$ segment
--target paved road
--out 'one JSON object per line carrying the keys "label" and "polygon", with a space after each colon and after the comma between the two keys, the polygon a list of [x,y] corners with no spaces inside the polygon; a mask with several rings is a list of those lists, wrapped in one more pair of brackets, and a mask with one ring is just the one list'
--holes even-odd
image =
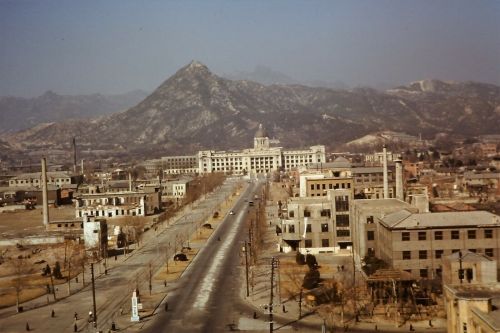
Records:
{"label": "paved road", "polygon": [[[123,262],[108,270],[108,275],[101,276],[96,282],[97,314],[98,329],[108,331],[111,323],[121,307],[129,308],[131,292],[139,281],[143,292],[147,292],[147,284],[150,261],[154,265],[162,265],[164,261],[165,246],[170,242],[173,246],[177,236],[185,238],[188,234],[192,234],[221,203],[233,190],[237,180],[228,180],[219,190],[193,205],[171,225],[157,234],[152,230],[145,236],[144,244],[140,249],[135,251]],[[73,332],[74,320],[73,316],[74,312],[78,312],[80,318],[77,323],[79,331],[90,331],[85,316],[92,307],[92,299],[90,286],[87,286],[84,290],[47,307],[40,308],[13,315],[0,320],[0,332],[23,332],[28,321],[31,328],[39,332]],[[50,313],[53,308],[56,316],[51,318]],[[87,282],[90,276],[86,275]]]}
{"label": "paved road", "polygon": [[240,262],[240,252],[242,241],[245,237],[244,223],[248,208],[248,199],[261,188],[261,183],[252,183],[246,190],[234,206],[235,215],[228,215],[209,240],[206,247],[199,252],[195,259],[176,284],[174,291],[169,294],[166,300],[168,304],[168,311],[164,312],[164,306],[160,307],[154,318],[143,331],[148,332],[188,332],[192,333],[201,332],[220,332],[228,329],[228,325],[232,323],[231,309],[239,295],[241,281],[238,280],[238,266]]}

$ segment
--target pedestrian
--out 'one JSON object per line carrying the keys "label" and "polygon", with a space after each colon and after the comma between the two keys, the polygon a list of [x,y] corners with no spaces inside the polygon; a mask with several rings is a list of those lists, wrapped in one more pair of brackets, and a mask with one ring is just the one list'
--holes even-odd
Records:
{"label": "pedestrian", "polygon": [[378,327],[376,323],[375,326],[375,331],[378,331]]}
{"label": "pedestrian", "polygon": [[409,330],[412,331],[414,331],[414,329],[411,323],[409,326]]}
{"label": "pedestrian", "polygon": [[74,323],[74,332],[77,332],[78,331],[77,324],[78,323]]}
{"label": "pedestrian", "polygon": [[115,262],[117,259],[117,255],[114,256]]}
{"label": "pedestrian", "polygon": [[257,319],[257,314],[255,310],[253,314],[253,319]]}
{"label": "pedestrian", "polygon": [[164,281],[164,287],[168,286],[167,285],[167,283],[165,279]]}
{"label": "pedestrian", "polygon": [[30,327],[28,322],[26,322],[26,331],[30,331]]}
{"label": "pedestrian", "polygon": [[123,315],[123,309],[121,306],[120,308],[119,312],[120,310],[120,315]]}
{"label": "pedestrian", "polygon": [[433,327],[432,321],[433,320],[429,319],[429,327]]}
{"label": "pedestrian", "polygon": [[168,302],[165,302],[165,312],[169,311],[168,310]]}
{"label": "pedestrian", "polygon": [[54,318],[55,316],[55,312],[52,308],[51,315],[51,317]]}
{"label": "pedestrian", "polygon": [[286,313],[286,309],[284,303],[282,306],[283,313]]}
{"label": "pedestrian", "polygon": [[74,314],[74,317],[75,321],[78,320],[78,315],[76,311]]}
{"label": "pedestrian", "polygon": [[76,283],[78,283],[79,282],[78,277],[77,275],[75,279]]}

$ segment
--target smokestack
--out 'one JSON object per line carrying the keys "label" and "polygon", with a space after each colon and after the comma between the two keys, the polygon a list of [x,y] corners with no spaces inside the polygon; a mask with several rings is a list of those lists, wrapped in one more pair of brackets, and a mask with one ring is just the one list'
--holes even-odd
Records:
{"label": "smokestack", "polygon": [[396,198],[402,201],[404,201],[403,187],[403,174],[402,169],[403,169],[402,165],[402,161],[398,158],[395,162],[396,172],[395,176],[396,178]]}
{"label": "smokestack", "polygon": [[74,173],[76,174],[77,165],[77,161],[76,146],[76,137],[73,137],[73,145],[74,161]]}
{"label": "smokestack", "polygon": [[132,192],[132,177],[130,171],[128,175],[129,181],[129,191]]}
{"label": "smokestack", "polygon": [[41,161],[42,171],[41,170],[42,182],[42,186],[43,208],[43,223],[46,228],[48,227],[49,221],[48,197],[47,181],[46,166],[46,159],[42,157]]}
{"label": "smokestack", "polygon": [[388,179],[387,160],[387,150],[385,144],[383,147],[383,193],[384,199],[388,199],[389,198],[388,183]]}

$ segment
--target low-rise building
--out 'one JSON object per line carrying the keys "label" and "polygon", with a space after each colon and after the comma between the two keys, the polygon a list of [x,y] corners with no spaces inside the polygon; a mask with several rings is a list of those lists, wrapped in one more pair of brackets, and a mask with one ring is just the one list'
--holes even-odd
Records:
{"label": "low-rise building", "polygon": [[[34,173],[29,173],[21,174],[13,178],[9,179],[9,187],[42,187],[42,181],[41,172],[36,172]],[[76,184],[78,176],[73,177],[69,174],[64,172],[47,172],[47,184],[56,186],[59,188],[65,185],[72,184]]]}
{"label": "low-rise building", "polygon": [[466,250],[483,254],[493,259],[498,263],[500,259],[500,216],[484,211],[425,213],[415,213],[406,209],[384,216],[377,225],[377,237],[375,249],[376,256],[390,264],[393,268],[407,271],[415,277],[426,278],[433,278],[440,277],[442,272],[442,258],[457,252]]}
{"label": "low-rise building", "polygon": [[124,216],[145,216],[160,212],[160,191],[150,192],[151,193],[139,192],[127,192],[105,193],[83,194],[76,198],[76,218],[82,218],[88,216],[103,217],[110,218]]}
{"label": "low-rise building", "polygon": [[351,209],[352,224],[351,226],[354,256],[356,264],[360,264],[363,258],[371,255],[375,255],[375,249],[377,245],[377,225],[382,218],[391,213],[405,209],[413,209],[410,204],[394,198],[388,199],[360,199],[354,200]]}
{"label": "low-rise building", "polygon": [[457,252],[442,258],[443,273],[442,278],[443,284],[486,284],[497,283],[497,260],[482,253],[471,252],[467,250]]}
{"label": "low-rise building", "polygon": [[465,285],[444,285],[445,306],[447,317],[447,333],[500,333],[500,284],[495,284]]}

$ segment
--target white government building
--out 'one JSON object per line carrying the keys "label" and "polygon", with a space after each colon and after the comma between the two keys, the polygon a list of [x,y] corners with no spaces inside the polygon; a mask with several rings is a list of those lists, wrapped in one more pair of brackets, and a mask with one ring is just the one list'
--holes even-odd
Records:
{"label": "white government building", "polygon": [[238,151],[221,151],[207,150],[198,152],[199,173],[224,172],[231,172],[235,174],[263,174],[279,170],[283,170],[287,171],[297,167],[304,166],[313,163],[325,163],[325,146],[321,145],[312,146],[308,149],[300,150],[286,150],[281,147],[271,147],[269,138],[261,123],[254,137],[254,147]]}

